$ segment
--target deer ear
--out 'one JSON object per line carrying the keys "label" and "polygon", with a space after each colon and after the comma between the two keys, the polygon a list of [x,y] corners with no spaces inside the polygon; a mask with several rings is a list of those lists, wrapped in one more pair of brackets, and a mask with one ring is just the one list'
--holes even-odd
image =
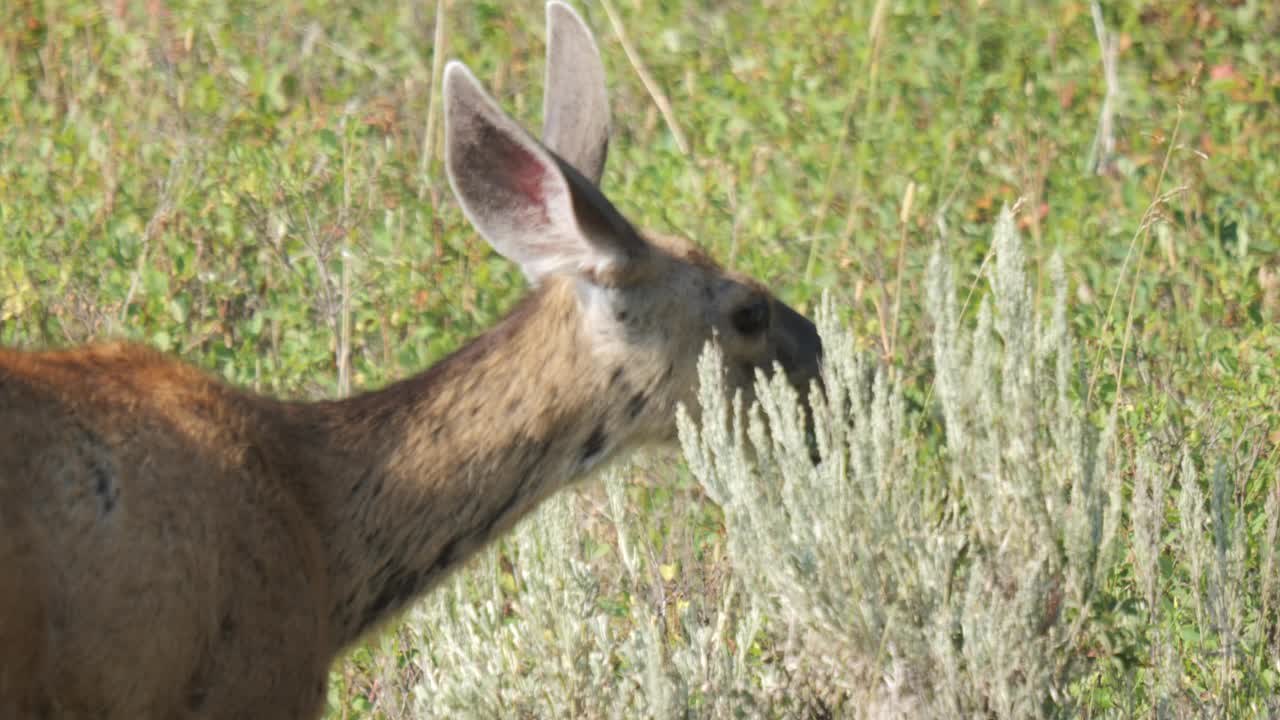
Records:
{"label": "deer ear", "polygon": [[445,134],[446,138],[445,161],[448,178],[467,218],[497,252],[519,264],[534,285],[551,274],[576,273],[593,280],[623,276],[647,248],[630,225],[586,177],[535,140],[502,111],[463,64],[450,61],[444,75]]}
{"label": "deer ear", "polygon": [[543,143],[570,164],[595,185],[599,185],[606,159],[610,125],[610,115],[603,63],[592,34],[580,16],[567,4],[554,0],[546,5],[548,37],[544,94],[544,108]]}

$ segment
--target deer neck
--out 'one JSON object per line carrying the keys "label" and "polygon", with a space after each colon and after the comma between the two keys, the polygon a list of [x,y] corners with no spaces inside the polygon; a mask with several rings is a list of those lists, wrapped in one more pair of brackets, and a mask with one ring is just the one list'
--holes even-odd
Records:
{"label": "deer neck", "polygon": [[332,636],[343,647],[426,591],[493,538],[504,532],[553,492],[585,474],[626,443],[627,395],[618,371],[601,370],[602,359],[586,344],[581,314],[571,285],[558,283],[533,292],[499,324],[423,374],[378,391],[345,400],[311,407],[320,416],[307,422],[329,446],[317,454],[327,467],[315,467],[316,487],[311,488],[330,566]]}

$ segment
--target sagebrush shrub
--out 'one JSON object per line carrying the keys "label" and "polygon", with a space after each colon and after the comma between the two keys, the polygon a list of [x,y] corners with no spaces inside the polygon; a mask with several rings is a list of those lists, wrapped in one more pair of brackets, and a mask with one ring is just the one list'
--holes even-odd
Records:
{"label": "sagebrush shrub", "polygon": [[[758,407],[726,402],[719,356],[712,350],[703,357],[700,423],[682,413],[679,433],[691,470],[725,511],[731,555],[748,588],[798,630],[795,654],[823,683],[839,690],[831,699],[851,715],[1038,717],[1064,701],[1079,669],[1075,647],[1089,631],[1094,590],[1112,567],[1121,506],[1120,475],[1111,465],[1113,425],[1095,429],[1073,391],[1073,350],[1065,319],[1066,284],[1060,258],[1050,264],[1056,302],[1048,320],[1036,312],[1020,243],[1007,210],[996,225],[993,300],[981,302],[974,330],[962,329],[950,271],[940,255],[931,263],[929,304],[935,323],[933,353],[946,444],[941,461],[924,468],[915,462],[927,446],[918,425],[905,416],[901,389],[886,370],[855,354],[849,333],[836,327],[829,303],[819,316],[827,351],[823,393],[813,393],[812,439],[795,393],[780,379],[760,380]],[[819,459],[811,462],[811,440]]]}
{"label": "sagebrush shrub", "polygon": [[[818,318],[826,350],[822,392],[809,395],[810,411],[781,376],[758,378],[758,404],[748,407],[724,394],[720,356],[712,348],[702,357],[698,420],[681,411],[678,431],[689,469],[724,512],[733,575],[722,589],[667,604],[650,539],[628,511],[620,469],[606,479],[605,539],[615,552],[603,561],[588,557],[585,496],[564,493],[519,526],[500,551],[489,551],[418,608],[396,637],[398,666],[383,669],[386,691],[374,711],[392,717],[772,718],[777,717],[1024,717],[1095,715],[1190,717],[1276,712],[1280,656],[1275,609],[1280,603],[1280,484],[1263,484],[1257,459],[1229,464],[1225,443],[1257,446],[1257,437],[1193,442],[1191,428],[1206,428],[1213,418],[1189,417],[1182,438],[1158,443],[1145,428],[1129,429],[1122,449],[1113,411],[1092,415],[1081,399],[1087,368],[1078,367],[1067,321],[1065,272],[1058,256],[1048,263],[1049,311],[1038,310],[1010,213],[1004,212],[995,226],[992,290],[970,319],[962,318],[947,260],[936,253],[928,272],[928,308],[933,321],[934,384],[913,394],[927,401],[911,412],[892,370],[861,354],[826,300]],[[1250,517],[1241,497],[1248,487],[1263,488],[1258,517]]]}

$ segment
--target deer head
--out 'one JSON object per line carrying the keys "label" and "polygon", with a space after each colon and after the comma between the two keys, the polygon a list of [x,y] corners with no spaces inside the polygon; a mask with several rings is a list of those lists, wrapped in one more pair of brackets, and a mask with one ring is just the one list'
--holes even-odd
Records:
{"label": "deer head", "polygon": [[455,61],[446,66],[444,84],[447,173],[466,217],[496,251],[518,264],[532,285],[570,284],[590,346],[581,350],[622,361],[603,364],[600,372],[623,372],[631,386],[647,389],[646,408],[636,410],[637,439],[669,440],[674,434],[673,408],[678,401],[693,407],[697,358],[706,342],[717,341],[725,357],[730,383],[750,397],[756,368],[769,372],[779,365],[803,394],[817,374],[823,349],[813,323],[774,297],[766,288],[750,277],[724,269],[690,241],[635,228],[600,191],[609,140],[610,120],[602,59],[589,30],[570,6],[554,1],[547,5],[548,37],[543,137],[540,143],[503,112],[464,65]]}

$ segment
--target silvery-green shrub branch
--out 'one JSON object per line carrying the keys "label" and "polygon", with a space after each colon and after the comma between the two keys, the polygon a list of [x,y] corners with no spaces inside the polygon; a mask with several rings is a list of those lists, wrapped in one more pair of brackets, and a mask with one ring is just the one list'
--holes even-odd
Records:
{"label": "silvery-green shrub branch", "polygon": [[[1276,554],[1280,547],[1280,489],[1274,478],[1262,503],[1262,517],[1250,517],[1241,504],[1242,489],[1263,479],[1253,476],[1253,463],[1230,463],[1233,453],[1221,447],[1216,432],[1198,443],[1195,451],[1187,438],[1162,453],[1151,443],[1139,446],[1134,479],[1133,510],[1133,567],[1138,593],[1144,605],[1148,663],[1134,683],[1159,717],[1274,717],[1280,710],[1280,701],[1272,691],[1252,692],[1252,688],[1274,687],[1275,674],[1280,667],[1280,643],[1274,631],[1277,595]],[[1256,523],[1256,555],[1251,555],[1247,523]],[[1245,431],[1231,443],[1258,442]],[[1204,417],[1193,423],[1202,428],[1216,424]],[[1172,487],[1178,488],[1174,502],[1165,501]],[[1175,509],[1176,520],[1166,519],[1168,509]]]}
{"label": "silvery-green shrub branch", "polygon": [[758,379],[758,406],[724,401],[721,360],[713,348],[701,360],[700,420],[680,414],[680,439],[692,472],[725,510],[730,553],[747,586],[798,630],[800,656],[824,681],[838,687],[852,712],[871,715],[994,713],[998,717],[1035,717],[1065,703],[1068,684],[1076,677],[1075,646],[1089,629],[1094,590],[1115,562],[1113,547],[1121,512],[1120,475],[1111,465],[1113,422],[1096,429],[1073,394],[1073,349],[1066,321],[1066,281],[1060,258],[1051,262],[1054,308],[1047,320],[1037,312],[1013,218],[1006,210],[996,224],[993,296],[981,302],[973,330],[964,329],[949,268],[940,255],[930,264],[929,287],[937,393],[947,440],[942,472],[922,472],[914,463],[926,440],[905,415],[902,392],[886,371],[855,353],[852,338],[836,324],[829,300],[818,317],[826,352],[823,393],[812,393],[812,434],[796,394],[780,376]]}
{"label": "silvery-green shrub branch", "polygon": [[[764,625],[760,611],[745,604],[745,597],[731,586],[716,597],[689,596],[684,603],[668,603],[666,611],[678,614],[674,633],[663,621],[651,598],[662,581],[646,556],[642,529],[627,517],[622,474],[612,470],[606,480],[608,517],[614,527],[620,577],[603,580],[593,572],[583,551],[582,500],[571,493],[557,496],[519,525],[505,545],[513,564],[516,592],[507,587],[497,552],[488,552],[415,610],[405,630],[415,634],[416,706],[403,717],[494,718],[520,717],[611,718],[714,718],[778,716],[775,707],[786,702],[769,691],[782,683],[747,655]],[[612,616],[601,605],[603,595],[620,591],[633,597],[625,617]]]}

